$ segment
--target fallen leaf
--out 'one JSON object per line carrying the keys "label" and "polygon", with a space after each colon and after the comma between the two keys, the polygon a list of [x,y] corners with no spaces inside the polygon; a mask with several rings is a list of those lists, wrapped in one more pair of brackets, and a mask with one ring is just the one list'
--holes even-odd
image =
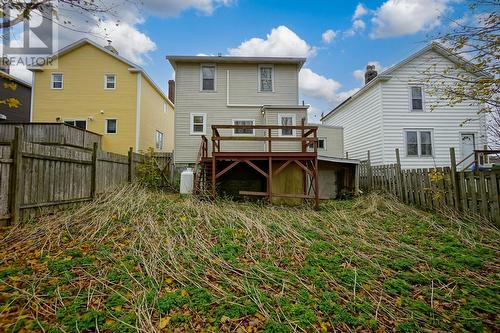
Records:
{"label": "fallen leaf", "polygon": [[164,317],[160,318],[159,325],[158,323],[158,328],[161,329],[165,328],[169,323],[171,319],[171,317],[169,316]]}

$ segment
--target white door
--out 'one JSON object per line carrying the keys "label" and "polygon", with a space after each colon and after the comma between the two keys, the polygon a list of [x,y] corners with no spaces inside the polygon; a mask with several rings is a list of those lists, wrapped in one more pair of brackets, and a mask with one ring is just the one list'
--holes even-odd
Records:
{"label": "white door", "polygon": [[[464,167],[470,164],[474,159],[473,153],[475,148],[475,138],[474,134],[470,133],[464,134],[466,133],[462,133],[461,136],[461,160],[466,159],[464,158],[468,157],[466,161],[463,162],[462,165]],[[473,155],[469,157],[468,156],[472,154]]]}

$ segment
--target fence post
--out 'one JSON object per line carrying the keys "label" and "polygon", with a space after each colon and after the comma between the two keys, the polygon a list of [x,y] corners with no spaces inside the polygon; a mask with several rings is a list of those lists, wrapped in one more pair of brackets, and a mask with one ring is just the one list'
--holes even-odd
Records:
{"label": "fence post", "polygon": [[370,151],[368,151],[367,154],[367,183],[368,189],[370,192],[373,188],[373,178],[371,162],[370,157]]}
{"label": "fence post", "polygon": [[133,179],[133,169],[134,171],[133,164],[133,149],[134,148],[130,147],[128,153],[128,182],[131,183],[132,183]]}
{"label": "fence post", "polygon": [[22,183],[22,159],[23,137],[23,127],[15,127],[15,135],[11,145],[12,165],[10,180],[10,210],[11,218],[10,223],[14,225],[18,224],[20,220],[21,191]]}
{"label": "fence post", "polygon": [[398,195],[401,201],[402,200],[403,202],[403,186],[401,170],[401,164],[399,148],[397,148],[395,149],[396,157],[396,173],[397,189]]}
{"label": "fence post", "polygon": [[453,195],[454,205],[455,208],[460,209],[460,195],[459,184],[460,184],[457,180],[457,174],[456,159],[454,146],[449,148],[450,152],[451,172],[451,179]]}
{"label": "fence post", "polygon": [[93,145],[92,162],[91,184],[91,197],[94,199],[96,197],[97,177],[97,161],[98,147],[98,143],[96,142],[95,141]]}

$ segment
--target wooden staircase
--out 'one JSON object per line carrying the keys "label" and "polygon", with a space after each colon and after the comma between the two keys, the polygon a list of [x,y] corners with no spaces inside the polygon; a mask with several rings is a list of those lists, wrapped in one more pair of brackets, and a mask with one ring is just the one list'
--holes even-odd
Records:
{"label": "wooden staircase", "polygon": [[209,187],[211,183],[212,177],[212,160],[208,156],[208,140],[203,134],[198,155],[194,169],[194,180],[193,193],[196,195],[204,195],[209,193]]}

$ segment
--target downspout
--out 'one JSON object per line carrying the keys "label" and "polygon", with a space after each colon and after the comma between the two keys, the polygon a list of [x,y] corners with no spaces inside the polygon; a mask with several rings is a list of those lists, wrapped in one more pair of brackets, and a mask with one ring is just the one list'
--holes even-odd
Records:
{"label": "downspout", "polygon": [[141,114],[141,104],[142,82],[142,75],[139,71],[137,74],[137,80],[136,85],[137,83],[136,104],[136,128],[135,149],[136,153],[139,153],[140,137]]}

